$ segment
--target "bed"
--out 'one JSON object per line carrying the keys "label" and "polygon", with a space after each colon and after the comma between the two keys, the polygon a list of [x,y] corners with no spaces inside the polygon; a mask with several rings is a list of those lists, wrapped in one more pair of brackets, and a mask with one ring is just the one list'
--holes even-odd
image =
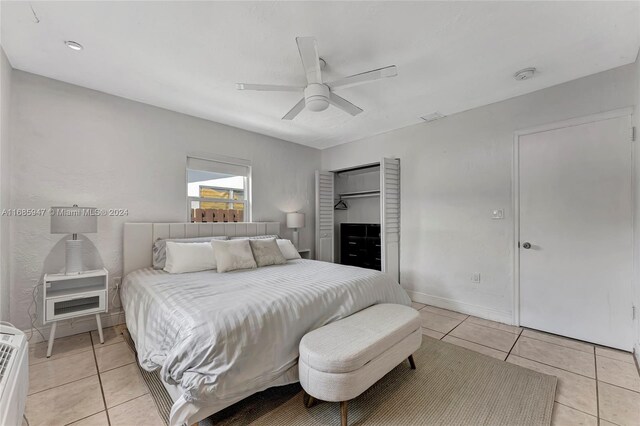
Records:
{"label": "bed", "polygon": [[208,271],[180,274],[171,274],[151,268],[151,248],[155,239],[218,235],[249,236],[279,234],[279,223],[237,223],[233,224],[126,224],[124,242],[125,275],[121,296],[126,315],[127,326],[136,346],[139,364],[149,371],[159,369],[161,378],[174,401],[170,421],[171,425],[192,424],[258,391],[298,381],[297,370],[298,346],[301,338],[310,331],[378,303],[410,304],[410,299],[397,282],[380,272],[305,259],[290,260],[286,264],[225,273]]}

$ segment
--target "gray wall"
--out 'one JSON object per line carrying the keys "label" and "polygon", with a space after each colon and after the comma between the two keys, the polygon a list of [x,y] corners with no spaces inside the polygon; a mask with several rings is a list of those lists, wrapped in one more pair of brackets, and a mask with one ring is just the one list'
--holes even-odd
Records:
{"label": "gray wall", "polygon": [[[401,281],[414,297],[434,304],[469,311],[488,318],[510,320],[512,307],[513,221],[511,176],[513,132],[519,129],[628,106],[640,104],[640,64],[629,65],[513,99],[458,114],[433,123],[418,125],[319,152],[316,150],[14,70],[1,53],[2,136],[0,186],[2,207],[39,208],[71,203],[129,209],[129,218],[99,218],[99,233],[89,235],[87,263],[108,268],[113,276],[120,276],[122,224],[127,221],[183,221],[186,216],[184,173],[184,160],[187,154],[224,155],[253,160],[254,220],[284,220],[284,211],[300,210],[307,213],[307,225],[301,234],[301,247],[313,247],[313,171],[321,165],[327,171],[379,161],[382,156],[402,158],[402,214]],[[12,219],[10,257],[8,253],[8,220],[3,219],[0,228],[0,313],[7,320],[9,270],[6,263],[11,262],[11,320],[23,329],[29,326],[27,313],[31,290],[45,272],[54,272],[63,268],[64,237],[49,234],[49,217]],[[10,97],[14,131],[9,151],[7,126]],[[505,208],[506,219],[499,221],[489,219],[492,208]],[[636,300],[640,301],[640,264],[636,270]],[[471,272],[482,272],[481,285],[470,283]],[[640,235],[640,205],[636,214],[636,235]],[[640,181],[638,181],[636,202],[640,203]],[[636,167],[640,171],[640,156],[636,156]],[[11,181],[11,200],[7,187]],[[635,242],[640,254],[639,238]]]}
{"label": "gray wall", "polygon": [[[129,210],[129,217],[99,217],[97,234],[88,234],[86,263],[92,268],[104,265],[113,277],[121,275],[122,230],[124,222],[183,222],[187,219],[185,163],[187,155],[215,156],[220,155],[251,160],[253,165],[253,221],[283,221],[288,210],[306,212],[306,226],[300,234],[300,247],[313,247],[314,229],[314,171],[320,166],[320,154],[318,150],[158,108],[16,70],[13,74],[12,103],[14,120],[11,159],[13,166],[11,196],[11,207],[34,208],[76,204],[104,208],[124,208]],[[29,326],[27,308],[31,299],[30,292],[45,272],[57,272],[64,267],[64,236],[49,234],[50,217],[14,218],[11,228],[11,291],[12,319],[21,329]],[[290,236],[289,230],[283,226],[283,235]]]}
{"label": "gray wall", "polygon": [[637,144],[640,143],[640,52],[634,65],[635,85],[633,92],[635,95],[635,103],[634,122],[636,129],[636,141],[634,153],[635,157],[635,207],[634,226],[635,248],[634,262],[635,276],[635,284],[634,288],[635,292],[636,319],[635,328],[636,334],[635,351],[639,364],[640,362],[640,151]]}
{"label": "gray wall", "polygon": [[[0,46],[0,168],[0,211],[9,207],[10,199],[10,154],[9,133],[10,111],[11,83],[13,70],[5,54],[4,50]],[[10,218],[7,216],[0,216],[0,320],[7,321],[10,319],[10,286],[9,275],[10,271],[9,264],[9,224]]]}
{"label": "gray wall", "polygon": [[[401,161],[401,284],[412,292],[413,299],[504,321],[512,321],[513,294],[514,222],[512,190],[512,164],[514,131],[548,123],[634,105],[637,101],[634,86],[636,66],[629,65],[508,100],[454,115],[435,122],[421,124],[324,150],[322,154],[322,169],[331,170],[379,161],[381,157],[398,157]],[[491,220],[491,210],[500,208],[505,210],[505,220]],[[470,279],[473,272],[481,272],[481,284],[473,284]]]}

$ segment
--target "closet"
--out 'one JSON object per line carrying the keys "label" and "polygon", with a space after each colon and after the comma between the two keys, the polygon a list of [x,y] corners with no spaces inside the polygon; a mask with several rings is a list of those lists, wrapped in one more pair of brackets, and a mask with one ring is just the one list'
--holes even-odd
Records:
{"label": "closet", "polygon": [[380,270],[399,280],[400,197],[400,159],[383,158],[379,163],[369,164],[338,170],[316,172],[316,256],[318,260],[357,266]]}

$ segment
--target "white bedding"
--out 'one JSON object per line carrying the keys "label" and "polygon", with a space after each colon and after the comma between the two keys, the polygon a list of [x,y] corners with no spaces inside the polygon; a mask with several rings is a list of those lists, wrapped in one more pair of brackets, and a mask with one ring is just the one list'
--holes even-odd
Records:
{"label": "white bedding", "polygon": [[135,342],[140,364],[149,371],[160,368],[163,381],[182,387],[184,401],[200,404],[234,400],[276,383],[297,362],[299,342],[304,335],[312,330],[378,303],[411,304],[408,295],[395,281],[380,272],[330,263],[300,259],[252,270],[223,273],[207,271],[173,275],[147,267],[128,274],[123,283],[121,296],[126,313],[127,326]]}

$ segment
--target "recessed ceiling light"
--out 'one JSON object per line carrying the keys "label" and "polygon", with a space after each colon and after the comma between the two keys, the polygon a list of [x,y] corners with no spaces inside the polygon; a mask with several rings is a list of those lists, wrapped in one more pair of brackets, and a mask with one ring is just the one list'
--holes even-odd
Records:
{"label": "recessed ceiling light", "polygon": [[78,51],[79,51],[83,50],[83,46],[80,44],[74,41],[69,40],[64,42],[66,46],[73,50]]}
{"label": "recessed ceiling light", "polygon": [[536,71],[536,67],[530,67],[518,71],[514,74],[514,78],[519,81],[529,79],[533,77]]}

